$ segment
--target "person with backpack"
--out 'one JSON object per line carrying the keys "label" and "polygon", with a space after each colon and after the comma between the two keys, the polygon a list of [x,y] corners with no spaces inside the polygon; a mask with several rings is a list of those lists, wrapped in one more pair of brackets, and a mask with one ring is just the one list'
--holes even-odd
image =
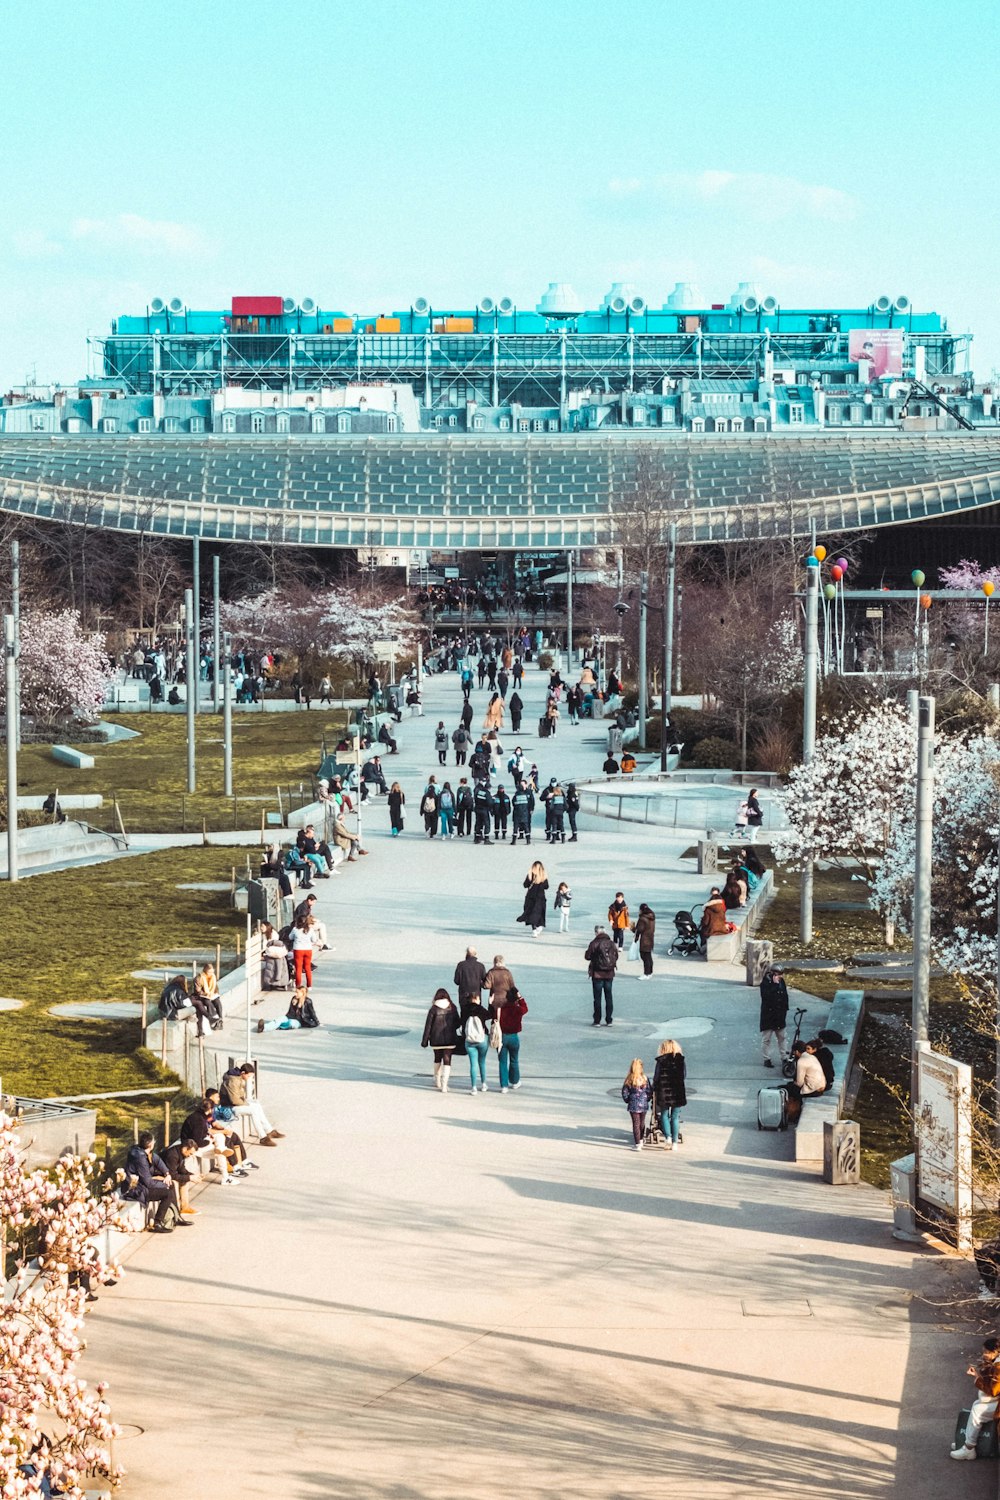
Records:
{"label": "person with backpack", "polygon": [[531,844],[531,819],[535,804],[535,798],[530,786],[526,781],[519,779],[512,800],[512,845],[516,844],[519,837],[523,837],[527,845]]}
{"label": "person with backpack", "polygon": [[450,784],[447,780],[443,785],[438,797],[438,810],[440,821],[440,833],[442,838],[451,838],[456,836],[453,827],[456,808],[454,795]]}
{"label": "person with backpack", "polygon": [[472,829],[472,819],[474,804],[473,792],[466,777],[462,777],[456,792],[457,832],[459,838],[470,836]]}
{"label": "person with backpack", "polygon": [[565,796],[566,812],[571,832],[570,842],[577,842],[577,825],[576,820],[580,807],[580,798],[575,783],[568,783]]}
{"label": "person with backpack", "polygon": [[602,998],[604,1005],[604,1024],[610,1026],[613,1021],[613,985],[618,957],[618,948],[602,925],[598,924],[594,929],[594,936],[585,952],[584,957],[588,964],[588,974],[591,979],[594,1011],[592,1025],[597,1026],[601,1024],[601,1012]]}
{"label": "person with backpack", "polygon": [[508,819],[511,809],[511,799],[504,786],[500,783],[496,788],[494,795],[494,840],[499,841],[506,841]]}
{"label": "person with backpack", "polygon": [[470,1084],[472,1093],[488,1091],[486,1079],[486,1063],[490,1046],[489,1035],[491,1020],[490,1011],[482,1005],[478,996],[468,996],[460,1001],[460,1020],[470,1067]]}
{"label": "person with backpack", "polygon": [[443,721],[439,721],[435,734],[435,749],[438,756],[439,764],[443,766],[446,764],[446,760],[448,747],[448,734]]}
{"label": "person with backpack", "polygon": [[437,829],[438,819],[438,790],[434,776],[431,776],[421,798],[420,810],[425,822],[425,830],[428,838],[434,838]]}
{"label": "person with backpack", "polygon": [[468,703],[473,686],[473,672],[467,664],[463,669],[461,675],[461,685],[465,702]]}
{"label": "person with backpack", "polygon": [[460,724],[454,732],[451,737],[455,752],[455,765],[462,765],[466,763],[468,751],[471,740],[468,730],[464,724]]}

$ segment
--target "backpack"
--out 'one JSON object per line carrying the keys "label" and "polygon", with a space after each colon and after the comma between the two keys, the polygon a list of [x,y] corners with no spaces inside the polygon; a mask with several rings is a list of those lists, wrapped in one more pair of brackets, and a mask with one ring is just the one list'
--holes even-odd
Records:
{"label": "backpack", "polygon": [[421,803],[421,810],[422,814],[428,815],[433,812],[437,812],[438,806],[436,796],[431,792],[427,792],[424,796]]}
{"label": "backpack", "polygon": [[439,809],[443,811],[449,811],[453,810],[454,804],[452,794],[447,791],[443,791],[439,800]]}
{"label": "backpack", "polygon": [[596,952],[592,956],[592,961],[598,968],[614,970],[617,964],[617,948],[614,941],[605,933],[600,938]]}
{"label": "backpack", "polygon": [[474,801],[472,792],[468,785],[460,787],[458,791],[458,806],[463,809],[471,807]]}
{"label": "backpack", "polygon": [[477,1045],[486,1040],[486,1032],[482,1019],[476,1015],[470,1015],[466,1022],[465,1033],[467,1042]]}

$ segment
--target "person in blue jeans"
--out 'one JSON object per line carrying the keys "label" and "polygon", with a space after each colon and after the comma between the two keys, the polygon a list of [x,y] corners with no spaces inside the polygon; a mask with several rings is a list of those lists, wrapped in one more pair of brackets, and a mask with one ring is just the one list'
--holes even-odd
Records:
{"label": "person in blue jeans", "polygon": [[492,1017],[490,1010],[480,1004],[477,996],[460,999],[460,1021],[470,1066],[471,1092],[487,1092],[486,1063],[489,1050],[489,1034]]}
{"label": "person in blue jeans", "polygon": [[519,1056],[523,1017],[528,1011],[528,1005],[516,988],[511,988],[497,1013],[500,1023],[502,1038],[499,1061],[501,1092],[506,1092],[521,1087]]}
{"label": "person in blue jeans", "polygon": [[653,1090],[654,1104],[664,1136],[666,1149],[679,1149],[682,1143],[680,1132],[680,1111],[686,1104],[686,1064],[682,1048],[678,1042],[668,1039],[660,1043],[653,1078]]}
{"label": "person in blue jeans", "polygon": [[450,783],[446,780],[441,789],[438,800],[438,809],[440,821],[440,835],[444,838],[449,838],[453,836],[453,825],[455,814],[455,799]]}

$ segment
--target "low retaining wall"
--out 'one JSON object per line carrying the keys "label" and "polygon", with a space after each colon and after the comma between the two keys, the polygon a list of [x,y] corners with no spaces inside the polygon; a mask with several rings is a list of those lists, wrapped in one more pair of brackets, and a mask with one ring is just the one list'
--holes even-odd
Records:
{"label": "low retaining wall", "polygon": [[815,1162],[822,1166],[824,1153],[824,1124],[839,1121],[847,1105],[850,1082],[865,1011],[864,990],[838,990],[831,1005],[825,1028],[838,1032],[846,1038],[843,1044],[831,1045],[835,1063],[835,1080],[830,1090],[818,1098],[804,1101],[800,1119],[795,1129],[795,1161]]}

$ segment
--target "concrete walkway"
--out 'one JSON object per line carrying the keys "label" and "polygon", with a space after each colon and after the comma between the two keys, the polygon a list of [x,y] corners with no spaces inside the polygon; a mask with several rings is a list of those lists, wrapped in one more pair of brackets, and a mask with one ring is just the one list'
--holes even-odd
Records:
{"label": "concrete walkway", "polygon": [[[425,840],[417,810],[438,716],[454,727],[460,700],[454,676],[429,680],[426,717],[402,725],[403,753],[385,765],[404,782],[411,817],[404,838],[390,841],[384,803],[365,816],[370,858],[321,886],[320,909],[333,934],[314,988],[322,1032],[259,1036],[266,1105],[289,1138],[259,1156],[263,1170],[229,1193],[208,1189],[194,1231],[144,1243],[120,1288],[103,1295],[90,1320],[89,1370],[110,1380],[130,1498],[237,1495],[282,1500],[470,1500],[480,1497],[766,1497],[983,1496],[996,1490],[995,1465],[950,1465],[946,1452],[975,1340],[922,1315],[911,1294],[948,1274],[938,1259],[892,1242],[887,1197],[867,1188],[834,1190],[791,1160],[791,1140],[755,1130],[755,1091],[769,1076],[757,1063],[757,1000],[736,971],[664,958],[675,910],[703,897],[705,882],[677,860],[683,843],[653,828],[585,820],[579,844],[531,849],[574,888],[573,931],[532,941],[518,924],[526,850]],[[417,1044],[434,987],[448,983],[468,940],[486,961],[503,952],[529,1003],[522,1048],[523,1088],[502,1096],[492,1055],[489,1093],[471,1096],[462,1058],[447,1097],[432,1089],[430,1058]],[[656,978],[640,987],[628,963],[615,987],[615,1026],[593,1030],[582,950],[617,887],[660,914]],[[633,1152],[619,1088],[633,1055],[651,1067],[660,1037],[683,1032],[691,1088],[682,1152]],[[590,728],[562,725],[556,743],[522,740],[545,774],[581,774],[604,755]],[[537,721],[544,678],[531,679],[526,723]],[[259,1009],[276,1016],[284,1007],[276,996]]]}

